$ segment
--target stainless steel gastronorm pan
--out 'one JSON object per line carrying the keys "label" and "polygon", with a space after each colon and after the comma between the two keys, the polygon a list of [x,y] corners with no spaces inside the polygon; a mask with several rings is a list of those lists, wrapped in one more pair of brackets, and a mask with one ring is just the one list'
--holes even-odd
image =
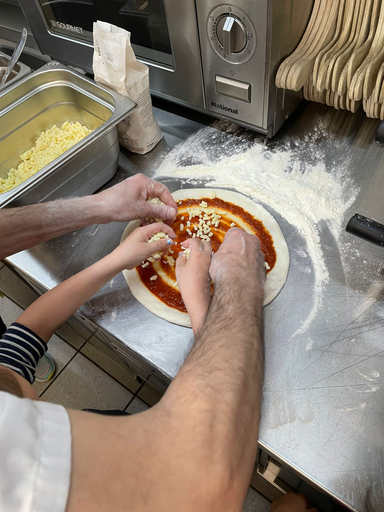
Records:
{"label": "stainless steel gastronorm pan", "polygon": [[19,206],[58,198],[92,193],[113,177],[117,169],[119,150],[116,125],[135,108],[135,104],[130,100],[68,68],[56,62],[51,62],[0,94],[0,177],[4,178],[9,170],[20,163],[20,154],[31,148],[42,131],[50,128],[55,124],[61,127],[65,121],[74,122],[78,121],[94,131],[93,132],[13,190],[0,194],[0,206]]}
{"label": "stainless steel gastronorm pan", "polygon": [[[14,67],[9,76],[5,84],[0,85],[0,91],[1,91],[8,87],[27,75],[31,73],[31,68],[27,66],[19,61]],[[0,51],[0,81],[5,73],[11,58],[11,57],[4,53]]]}

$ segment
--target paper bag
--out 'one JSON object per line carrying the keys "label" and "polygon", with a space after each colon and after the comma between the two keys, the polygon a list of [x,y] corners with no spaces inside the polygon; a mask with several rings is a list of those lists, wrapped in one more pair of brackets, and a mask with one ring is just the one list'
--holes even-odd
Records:
{"label": "paper bag", "polygon": [[148,152],[162,139],[163,135],[154,116],[153,112],[149,86],[149,71],[147,66],[137,61],[130,42],[130,32],[105,22],[97,21],[93,26],[94,47],[93,70],[96,81],[106,85],[137,103],[137,109],[117,126],[120,144],[133,152],[143,154]]}

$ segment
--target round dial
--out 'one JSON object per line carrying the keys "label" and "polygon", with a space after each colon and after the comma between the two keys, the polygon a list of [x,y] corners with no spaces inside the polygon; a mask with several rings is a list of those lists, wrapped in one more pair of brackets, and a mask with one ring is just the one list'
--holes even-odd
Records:
{"label": "round dial", "polygon": [[247,42],[246,35],[246,31],[244,27],[238,20],[233,17],[229,16],[225,16],[220,18],[220,19],[216,26],[216,32],[218,40],[220,44],[223,48],[225,52],[229,55],[233,53],[238,53],[244,50]]}
{"label": "round dial", "polygon": [[226,5],[222,5],[214,9],[209,15],[207,26],[209,40],[212,47],[219,56],[225,60],[234,63],[242,63],[247,61],[252,55],[256,47],[256,36],[254,28],[250,20],[245,13],[236,7]]}

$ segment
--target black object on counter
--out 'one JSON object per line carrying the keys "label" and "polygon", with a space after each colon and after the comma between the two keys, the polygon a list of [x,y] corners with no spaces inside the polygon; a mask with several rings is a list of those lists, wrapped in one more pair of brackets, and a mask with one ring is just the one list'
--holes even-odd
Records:
{"label": "black object on counter", "polygon": [[378,145],[384,146],[384,121],[382,121],[379,126],[376,132],[375,140]]}
{"label": "black object on counter", "polygon": [[[384,246],[384,225],[377,222],[369,218],[363,216],[359,214],[355,214],[348,223],[346,227],[346,231],[365,240],[369,242],[380,246]],[[384,144],[384,125],[383,127],[383,146]]]}

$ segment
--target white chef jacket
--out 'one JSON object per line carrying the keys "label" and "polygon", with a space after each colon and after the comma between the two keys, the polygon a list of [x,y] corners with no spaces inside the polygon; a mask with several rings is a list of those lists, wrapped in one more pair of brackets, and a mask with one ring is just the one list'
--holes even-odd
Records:
{"label": "white chef jacket", "polygon": [[71,458],[71,434],[69,417],[64,407],[58,405],[16,397],[6,392],[0,392],[0,512],[64,512],[66,508],[70,482]]}

